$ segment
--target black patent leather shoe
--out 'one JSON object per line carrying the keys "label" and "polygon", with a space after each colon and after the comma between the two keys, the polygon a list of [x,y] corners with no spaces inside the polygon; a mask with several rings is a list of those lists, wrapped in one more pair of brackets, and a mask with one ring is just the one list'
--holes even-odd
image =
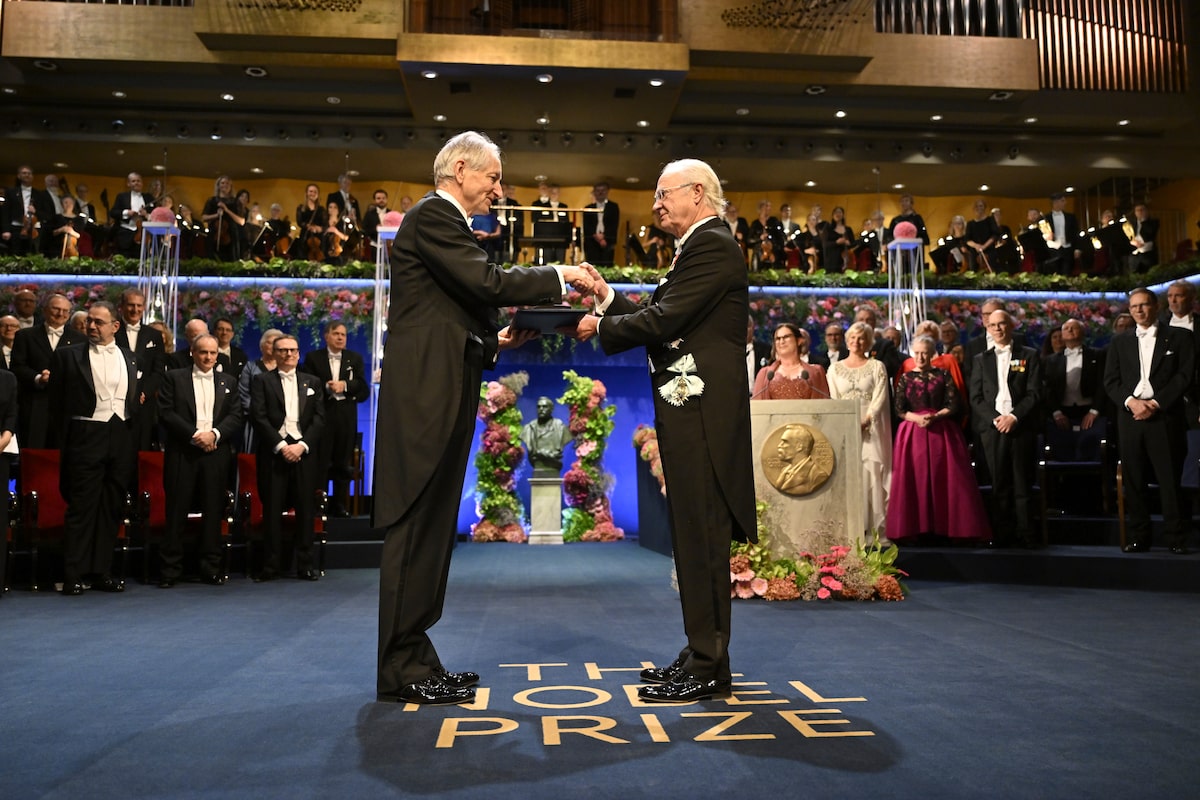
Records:
{"label": "black patent leather shoe", "polygon": [[1134,541],[1128,543],[1122,547],[1122,551],[1126,553],[1131,553],[1144,552],[1150,550],[1150,545],[1141,541]]}
{"label": "black patent leather shoe", "polygon": [[688,702],[719,697],[728,697],[731,693],[731,681],[718,679],[702,680],[684,672],[681,677],[664,684],[644,686],[639,688],[638,695],[641,700],[648,702],[675,703]]}
{"label": "black patent leather shoe", "polygon": [[453,688],[466,688],[474,686],[478,684],[480,680],[479,674],[470,671],[458,672],[450,672],[441,667],[435,672],[435,676],[440,679],[443,683]]}
{"label": "black patent leather shoe", "polygon": [[125,591],[125,584],[123,580],[119,580],[107,575],[97,577],[92,583],[91,588],[93,590],[111,593],[119,593]]}
{"label": "black patent leather shoe", "polygon": [[297,572],[297,579],[307,581],[318,581],[320,576],[317,571],[311,569],[307,570],[302,570]]}
{"label": "black patent leather shoe", "polygon": [[201,582],[208,585],[217,586],[221,586],[226,583],[226,579],[223,575],[211,574],[201,576]]}
{"label": "black patent leather shoe", "polygon": [[173,588],[177,585],[178,581],[176,578],[165,577],[160,579],[157,585],[159,589],[166,589]]}
{"label": "black patent leather shoe", "polygon": [[447,685],[435,674],[422,681],[406,685],[394,694],[377,694],[377,700],[385,702],[399,702],[423,705],[452,705],[472,702],[475,698],[475,690],[468,688],[458,688]]}
{"label": "black patent leather shoe", "polygon": [[664,667],[656,667],[644,669],[639,673],[640,680],[645,683],[656,684],[664,684],[683,676],[686,674],[682,667],[683,661],[678,658],[669,665]]}
{"label": "black patent leather shoe", "polygon": [[78,596],[84,594],[84,588],[81,582],[64,582],[61,593],[66,596]]}

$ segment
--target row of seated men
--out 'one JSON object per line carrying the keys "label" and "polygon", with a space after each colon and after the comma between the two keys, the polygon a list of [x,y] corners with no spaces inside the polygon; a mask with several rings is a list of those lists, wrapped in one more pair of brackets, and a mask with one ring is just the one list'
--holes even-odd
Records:
{"label": "row of seated men", "polygon": [[[1135,204],[1128,218],[1118,218],[1114,210],[1105,211],[1098,226],[1082,230],[1075,215],[1065,210],[1067,195],[1055,192],[1048,212],[1032,208],[1015,235],[998,208],[989,209],[983,199],[975,201],[971,220],[956,214],[929,254],[936,272],[1037,272],[1043,274],[1078,274],[1112,275],[1144,272],[1158,263],[1156,241],[1159,225],[1143,202]],[[881,210],[863,221],[859,234],[846,219],[843,207],[834,207],[831,219],[824,219],[822,206],[813,206],[804,221],[794,220],[790,205],[782,204],[779,217],[772,215],[772,204],[765,199],[758,204],[758,216],[748,223],[732,204],[726,208],[726,221],[746,255],[750,269],[783,268],[815,272],[872,271],[886,268],[885,257],[888,245],[897,237],[897,227],[904,223],[911,225],[910,238],[919,238],[928,249],[933,243],[924,219],[915,209],[912,194],[899,196],[900,212],[885,224]]]}
{"label": "row of seated men", "polygon": [[[990,299],[981,306],[984,335],[962,342],[961,333],[952,322],[930,323],[926,334],[942,343],[934,366],[947,370],[965,401],[970,386],[970,408],[981,418],[969,420],[992,483],[993,543],[1034,546],[1031,499],[1034,482],[1035,442],[1046,426],[1087,431],[1101,418],[1108,420],[1109,440],[1115,438],[1124,476],[1130,537],[1123,549],[1136,553],[1151,547],[1150,484],[1157,484],[1169,551],[1185,555],[1194,489],[1200,488],[1200,476],[1184,467],[1200,460],[1186,432],[1200,429],[1200,383],[1194,353],[1200,350],[1200,322],[1193,311],[1197,291],[1192,283],[1180,280],[1168,287],[1166,307],[1160,315],[1158,297],[1143,288],[1130,293],[1128,312],[1115,321],[1113,338],[1106,351],[1087,346],[1083,323],[1069,319],[1060,327],[1064,348],[1044,356],[1014,331],[1014,321],[1000,299]],[[812,350],[810,333],[798,327],[799,365],[823,383],[826,369],[847,355],[841,323],[831,323],[825,330],[824,347]],[[869,356],[882,362],[892,386],[905,361],[905,353],[881,334],[871,346]],[[753,377],[775,358],[764,344],[747,339],[748,374],[755,396],[771,397]],[[875,328],[875,310],[863,306],[855,318]],[[1000,372],[972,381],[972,371],[982,369]],[[811,398],[828,394],[819,386]]]}
{"label": "row of seated men", "polygon": [[[316,581],[311,552],[315,496],[333,476],[336,515],[345,515],[357,429],[357,405],[369,395],[369,380],[362,356],[346,349],[346,326],[332,322],[325,331],[326,347],[307,353],[302,369],[297,338],[272,330],[263,347],[263,357],[252,362],[233,344],[222,348],[203,319],[192,319],[185,327],[186,345],[173,353],[161,331],[142,323],[145,300],[134,288],[122,294],[120,309],[102,300],[88,306],[83,336],[67,324],[72,305],[63,295],[51,295],[27,328],[14,315],[0,319],[4,332],[17,328],[3,351],[5,369],[0,370],[0,403],[7,432],[17,433],[15,451],[54,448],[61,450],[60,490],[67,507],[64,535],[64,594],[80,594],[87,588],[121,592],[124,583],[111,573],[113,547],[126,493],[136,487],[137,450],[163,448],[167,526],[160,552],[160,587],[175,587],[182,575],[181,529],[192,507],[204,510],[199,575],[203,583],[223,584],[218,534],[226,493],[235,483],[235,453],[256,452],[257,480],[264,509],[264,555],[256,580],[272,580],[289,566],[280,562],[280,515],[288,508],[296,509],[296,576]],[[232,338],[232,325],[224,319],[217,326],[227,340]],[[18,296],[17,315],[28,310],[28,297]]]}

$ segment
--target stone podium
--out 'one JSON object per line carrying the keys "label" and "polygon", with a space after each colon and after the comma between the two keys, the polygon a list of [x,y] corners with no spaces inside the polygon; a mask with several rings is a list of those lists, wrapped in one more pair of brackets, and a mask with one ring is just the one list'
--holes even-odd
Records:
{"label": "stone podium", "polygon": [[821,546],[813,538],[815,530],[832,530],[840,543],[862,542],[864,525],[864,497],[858,400],[811,399],[807,400],[757,400],[750,403],[757,498],[769,503],[774,536],[771,547],[774,557],[795,557],[802,552],[818,552]]}
{"label": "stone podium", "polygon": [[563,544],[562,523],[562,479],[556,474],[538,475],[536,470],[534,476],[529,479],[531,490],[531,527],[528,541],[529,545],[546,544]]}

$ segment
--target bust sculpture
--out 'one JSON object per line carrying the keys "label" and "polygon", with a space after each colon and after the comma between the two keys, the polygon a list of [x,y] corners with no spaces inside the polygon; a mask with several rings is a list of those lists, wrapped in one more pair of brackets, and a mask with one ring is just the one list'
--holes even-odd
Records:
{"label": "bust sculpture", "polygon": [[529,460],[535,475],[560,474],[563,463],[563,448],[572,438],[565,424],[553,416],[554,404],[550,398],[543,396],[537,400],[537,419],[528,423],[522,428],[522,439],[525,444]]}

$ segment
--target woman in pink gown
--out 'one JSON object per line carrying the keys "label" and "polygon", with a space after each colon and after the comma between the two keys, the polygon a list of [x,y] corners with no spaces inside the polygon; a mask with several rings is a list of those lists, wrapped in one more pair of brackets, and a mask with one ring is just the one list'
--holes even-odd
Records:
{"label": "woman in pink gown", "polygon": [[989,540],[991,536],[988,520],[969,460],[964,437],[956,418],[965,410],[964,399],[948,373],[931,365],[937,346],[931,337],[923,335],[915,339],[910,348],[916,368],[897,377],[894,406],[897,417],[901,419],[894,444],[893,465],[886,521],[886,536],[894,542],[914,542],[921,536],[929,534],[960,540]]}

